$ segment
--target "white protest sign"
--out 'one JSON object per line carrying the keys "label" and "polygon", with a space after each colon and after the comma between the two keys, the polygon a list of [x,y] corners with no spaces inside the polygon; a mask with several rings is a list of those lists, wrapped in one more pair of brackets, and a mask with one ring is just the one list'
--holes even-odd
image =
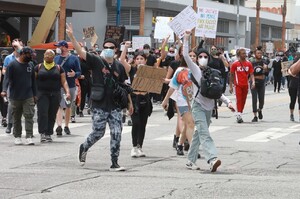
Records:
{"label": "white protest sign", "polygon": [[267,42],[266,45],[266,53],[271,53],[269,54],[273,53],[274,49],[274,44],[271,42]]}
{"label": "white protest sign", "polygon": [[151,39],[150,37],[138,36],[133,36],[132,39],[132,47],[134,50],[138,49],[142,49],[144,44],[149,44],[151,47]]}
{"label": "white protest sign", "polygon": [[156,21],[155,25],[154,36],[155,39],[159,39],[160,40],[165,38],[169,35],[170,35],[169,42],[173,43],[174,41],[174,32],[168,25],[168,23],[173,19],[170,17],[164,17],[158,16],[155,21]]}
{"label": "white protest sign", "polygon": [[198,16],[195,33],[195,36],[203,37],[205,35],[206,38],[216,38],[217,25],[218,21],[218,15],[219,11],[217,9],[211,8],[198,8]]}
{"label": "white protest sign", "polygon": [[188,6],[177,15],[173,18],[174,19],[167,24],[171,27],[171,28],[181,40],[182,36],[183,37],[186,30],[191,30],[196,27],[197,15],[197,13],[195,12],[191,6]]}

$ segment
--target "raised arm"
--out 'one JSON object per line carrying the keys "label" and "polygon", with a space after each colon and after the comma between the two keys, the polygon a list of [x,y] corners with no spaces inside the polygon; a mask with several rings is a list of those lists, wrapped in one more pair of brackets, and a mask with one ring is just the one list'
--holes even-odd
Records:
{"label": "raised arm", "polygon": [[168,35],[163,41],[161,49],[161,60],[163,61],[166,57],[167,52],[165,50],[166,44],[167,44],[170,37],[170,35]]}
{"label": "raised arm", "polygon": [[73,46],[77,52],[80,57],[85,60],[86,60],[86,51],[82,49],[80,45],[76,39],[73,34],[73,28],[71,22],[70,24],[66,24],[66,32],[71,41],[73,45]]}
{"label": "raised arm", "polygon": [[128,49],[131,45],[131,42],[130,41],[126,41],[124,45],[124,48],[121,54],[120,59],[119,59],[122,65],[124,66],[126,73],[129,73],[131,69],[131,65],[126,61],[126,57]]}
{"label": "raised arm", "polygon": [[298,61],[291,65],[288,71],[289,74],[293,76],[297,76],[295,75],[299,74],[300,70],[300,58]]}

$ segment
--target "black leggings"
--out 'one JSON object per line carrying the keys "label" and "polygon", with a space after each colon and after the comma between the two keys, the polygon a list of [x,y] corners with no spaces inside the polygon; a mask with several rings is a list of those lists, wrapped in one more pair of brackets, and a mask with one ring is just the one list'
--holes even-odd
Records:
{"label": "black leggings", "polygon": [[298,108],[300,111],[300,102],[298,94],[298,88],[289,88],[288,90],[290,98],[290,103],[289,108],[292,110],[294,110],[295,106],[295,104],[298,96]]}
{"label": "black leggings", "polygon": [[282,75],[281,74],[279,75],[274,75],[274,92],[276,92],[276,87],[278,90],[278,92],[280,92],[281,82]]}

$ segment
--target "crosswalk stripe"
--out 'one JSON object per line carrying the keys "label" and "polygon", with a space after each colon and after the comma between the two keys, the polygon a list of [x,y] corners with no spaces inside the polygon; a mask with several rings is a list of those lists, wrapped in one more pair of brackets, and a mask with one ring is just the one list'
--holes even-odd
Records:
{"label": "crosswalk stripe", "polygon": [[[243,142],[268,142],[271,140],[277,139],[290,134],[299,130],[300,129],[292,128],[285,129],[281,128],[270,128],[268,129],[267,129],[258,133],[251,135],[247,137],[236,140],[236,141]],[[296,126],[298,126],[297,124]]]}

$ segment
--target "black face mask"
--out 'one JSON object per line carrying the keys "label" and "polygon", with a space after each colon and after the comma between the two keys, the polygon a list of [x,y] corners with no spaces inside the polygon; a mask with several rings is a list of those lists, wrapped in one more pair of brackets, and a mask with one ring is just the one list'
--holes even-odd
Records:
{"label": "black face mask", "polygon": [[32,61],[32,57],[30,56],[31,57],[25,56],[24,58],[24,62],[28,62],[27,63],[31,61]]}

